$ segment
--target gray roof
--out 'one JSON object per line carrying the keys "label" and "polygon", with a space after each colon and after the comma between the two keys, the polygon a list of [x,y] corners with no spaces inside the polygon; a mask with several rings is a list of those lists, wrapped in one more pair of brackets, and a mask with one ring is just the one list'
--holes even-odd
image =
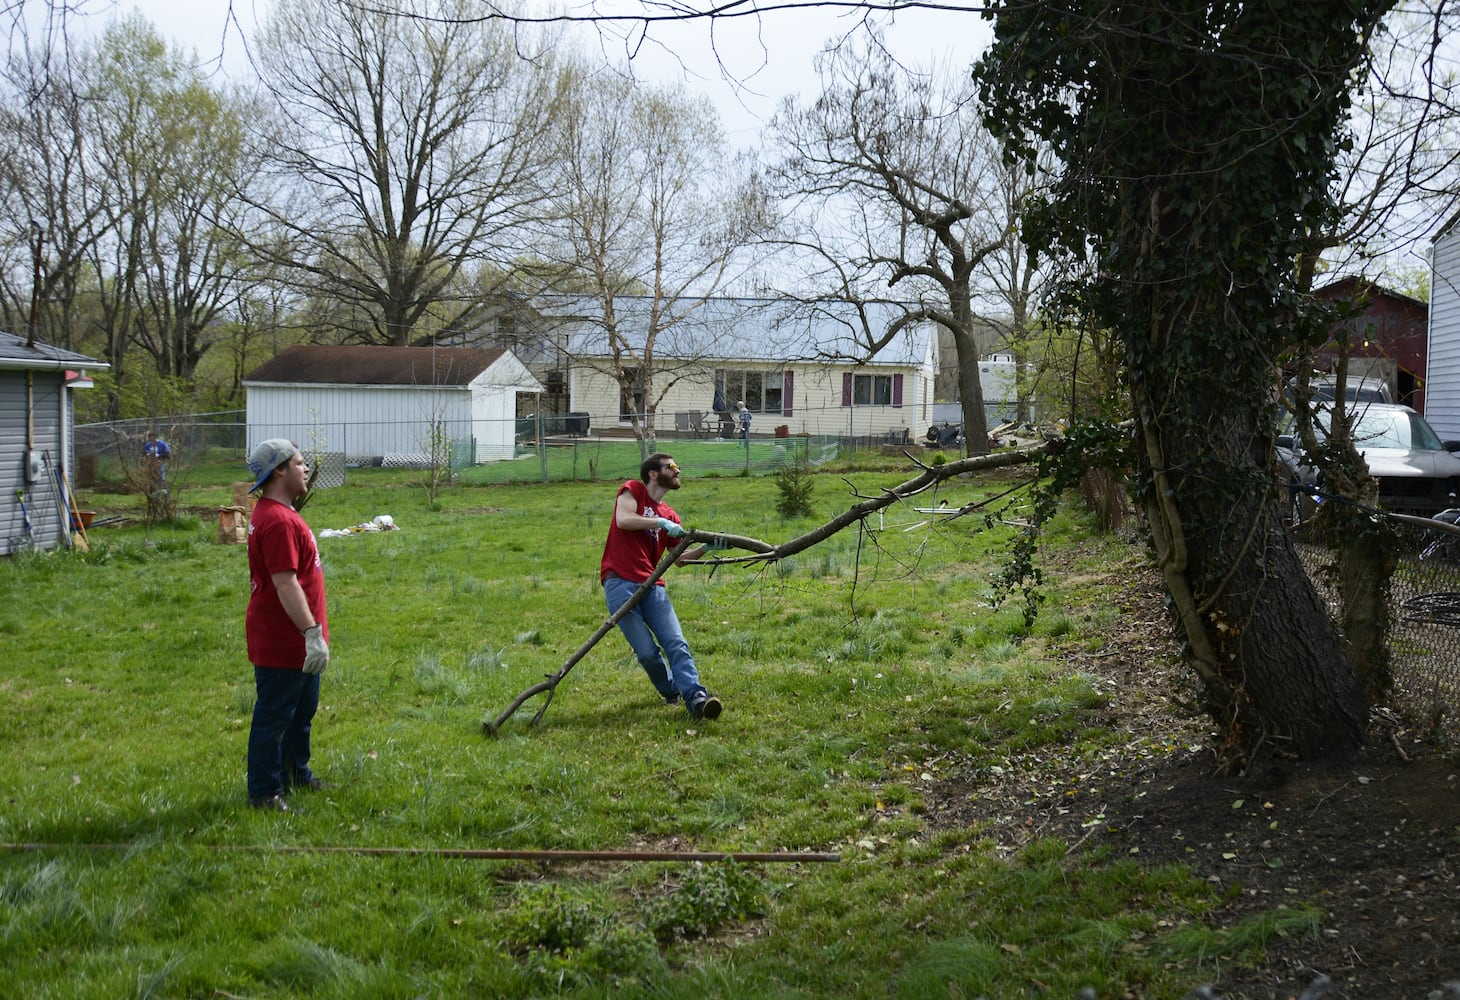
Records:
{"label": "gray roof", "polygon": [[[715,298],[662,304],[654,352],[661,357],[688,360],[786,362],[790,361],[865,360],[872,364],[915,365],[925,360],[934,325],[929,319],[917,322],[868,360],[859,342],[867,332],[876,337],[914,306],[895,302],[875,302],[856,307],[844,302],[803,302],[784,299],[746,298]],[[599,358],[608,354],[601,307],[591,299],[561,299],[543,302],[543,313],[573,326],[568,342],[570,353]],[[622,296],[612,300],[619,334],[635,352],[642,351],[656,303],[652,296]]]}
{"label": "gray roof", "polygon": [[411,347],[302,345],[290,348],[256,368],[244,378],[247,383],[464,387],[509,352],[500,348],[486,349]]}
{"label": "gray roof", "polygon": [[109,364],[86,355],[37,341],[28,347],[25,338],[11,333],[0,331],[0,369],[19,370],[55,370],[82,369],[94,371],[109,369]]}

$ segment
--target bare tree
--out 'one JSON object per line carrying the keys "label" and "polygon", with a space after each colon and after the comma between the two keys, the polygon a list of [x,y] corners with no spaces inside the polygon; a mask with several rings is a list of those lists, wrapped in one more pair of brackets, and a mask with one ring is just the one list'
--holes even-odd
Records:
{"label": "bare tree", "polygon": [[738,267],[767,224],[766,200],[754,174],[727,150],[713,106],[678,89],[650,86],[613,71],[595,73],[580,64],[571,72],[573,99],[564,103],[557,121],[549,236],[550,260],[580,291],[567,317],[603,338],[608,371],[621,387],[631,423],[645,455],[655,436],[656,404],[680,376],[705,371],[704,360],[717,344],[691,321],[696,311],[738,276]]}
{"label": "bare tree", "polygon": [[[110,25],[96,46],[85,46],[78,76],[84,80],[87,116],[95,164],[112,194],[89,243],[88,262],[95,293],[91,299],[92,321],[105,336],[104,354],[113,366],[113,410],[119,413],[122,395],[144,395],[149,413],[190,405],[198,364],[209,347],[208,330],[242,292],[254,271],[234,235],[245,228],[246,203],[237,194],[248,189],[255,171],[254,159],[243,146],[245,104],[213,87],[182,51],[168,45],[146,20],[136,15]],[[150,370],[131,364],[128,356],[135,346],[150,359]]]}
{"label": "bare tree", "polygon": [[6,209],[0,217],[0,246],[9,265],[0,271],[0,315],[11,329],[25,329],[33,306],[38,306],[35,320],[48,341],[77,349],[76,310],[86,259],[93,245],[110,233],[115,190],[97,146],[93,115],[64,52],[31,48],[29,36],[14,37],[0,86],[0,201]]}
{"label": "bare tree", "polygon": [[411,0],[387,9],[317,0],[283,0],[272,12],[259,40],[260,67],[280,113],[272,164],[288,200],[272,207],[274,224],[289,235],[293,249],[287,262],[304,292],[329,298],[356,322],[351,328],[324,331],[340,339],[401,346],[471,322],[480,300],[455,298],[462,270],[509,261],[517,254],[520,225],[542,196],[541,175],[548,123],[563,92],[550,53],[500,25],[473,19],[477,8],[465,0]]}
{"label": "bare tree", "polygon": [[[855,302],[903,300],[911,305],[888,328],[862,330],[857,347],[869,355],[912,325],[932,318],[951,333],[957,354],[959,394],[969,455],[987,452],[987,428],[977,360],[991,345],[980,342],[979,332],[988,322],[974,309],[982,282],[997,274],[1004,283],[1003,305],[1020,307],[1019,323],[1026,323],[1029,272],[1022,269],[1013,229],[1018,193],[1000,163],[996,146],[980,123],[968,83],[955,84],[937,72],[916,72],[900,65],[873,35],[859,43],[847,42],[824,51],[819,61],[823,93],[808,107],[786,101],[769,130],[783,155],[772,175],[774,188],[793,203],[796,228],[781,239],[813,260],[807,282],[827,298]],[[993,268],[1002,253],[1003,274]]]}

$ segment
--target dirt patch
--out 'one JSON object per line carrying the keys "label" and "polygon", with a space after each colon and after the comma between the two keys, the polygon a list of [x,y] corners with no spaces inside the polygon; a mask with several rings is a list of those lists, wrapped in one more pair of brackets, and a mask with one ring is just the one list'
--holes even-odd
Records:
{"label": "dirt patch", "polygon": [[1392,712],[1376,712],[1367,747],[1356,760],[1342,765],[1281,761],[1241,778],[1215,776],[1208,723],[1182,705],[1191,683],[1176,659],[1155,573],[1130,578],[1121,590],[1121,621],[1102,655],[1071,653],[1069,667],[1094,676],[1111,697],[1107,722],[1122,738],[1095,759],[1072,760],[1052,752],[1009,762],[1007,766],[935,782],[926,795],[931,825],[985,825],[1001,850],[1012,852],[1036,837],[1059,837],[1081,852],[1103,845],[1149,866],[1180,863],[1222,890],[1220,903],[1207,918],[1214,927],[1228,927],[1281,906],[1321,910],[1318,932],[1275,939],[1256,968],[1214,965],[1211,984],[1225,997],[1297,997],[1321,975],[1329,979],[1324,1000],[1460,998],[1460,753],[1424,744]]}

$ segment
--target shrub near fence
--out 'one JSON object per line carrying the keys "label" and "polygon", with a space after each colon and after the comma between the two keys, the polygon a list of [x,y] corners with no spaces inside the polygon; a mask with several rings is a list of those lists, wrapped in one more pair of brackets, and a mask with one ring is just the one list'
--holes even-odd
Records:
{"label": "shrub near fence", "polygon": [[179,475],[195,466],[227,462],[242,463],[247,446],[247,431],[242,411],[224,411],[216,413],[126,420],[77,425],[74,430],[74,464],[76,484],[79,488],[89,488],[101,482],[127,482],[135,480],[143,463],[143,449],[149,434],[154,432],[167,441],[171,452],[168,460],[169,476]]}

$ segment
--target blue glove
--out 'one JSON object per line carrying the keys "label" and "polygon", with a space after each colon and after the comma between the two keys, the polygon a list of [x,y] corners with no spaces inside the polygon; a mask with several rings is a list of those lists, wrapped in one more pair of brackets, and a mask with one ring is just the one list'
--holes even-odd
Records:
{"label": "blue glove", "polygon": [[666,518],[658,518],[658,527],[665,532],[672,538],[680,538],[684,536],[686,529],[680,524]]}

